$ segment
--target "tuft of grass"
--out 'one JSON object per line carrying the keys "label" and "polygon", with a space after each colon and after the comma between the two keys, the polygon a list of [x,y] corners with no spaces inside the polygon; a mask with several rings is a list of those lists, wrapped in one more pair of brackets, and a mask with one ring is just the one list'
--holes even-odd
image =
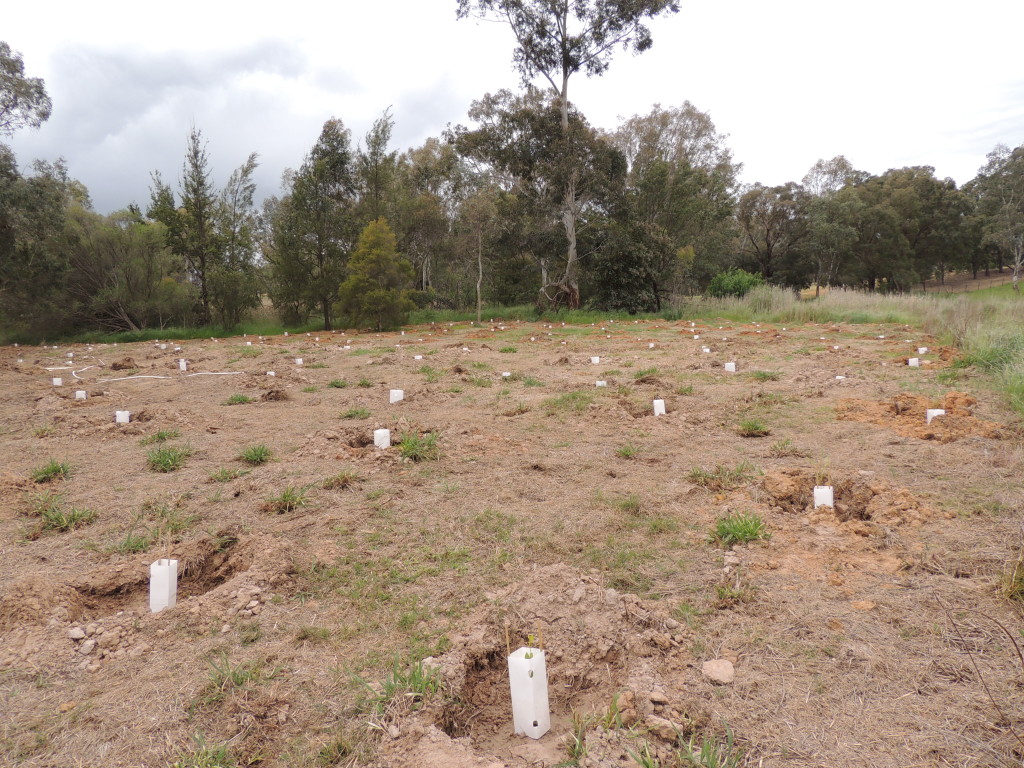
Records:
{"label": "tuft of grass", "polygon": [[492,387],[492,382],[489,378],[481,376],[470,376],[468,380],[475,386],[485,388]]}
{"label": "tuft of grass", "polygon": [[341,418],[346,419],[367,419],[370,415],[370,411],[364,408],[354,408],[346,411],[341,414]]}
{"label": "tuft of grass", "polygon": [[759,382],[778,381],[781,377],[781,373],[776,371],[762,371],[755,371],[750,374],[752,378]]}
{"label": "tuft of grass", "polygon": [[187,459],[192,453],[192,449],[188,446],[164,446],[147,451],[147,466],[153,471],[165,473],[175,471],[183,467]]}
{"label": "tuft of grass", "polygon": [[305,393],[314,393],[318,391],[317,387],[311,385],[303,388],[301,391]]}
{"label": "tuft of grass", "polygon": [[180,436],[180,432],[177,430],[160,430],[153,434],[140,439],[139,444],[143,446],[162,443]]}
{"label": "tuft of grass", "polygon": [[311,369],[324,369],[328,367],[326,363],[322,362],[318,362],[305,366],[306,368]]}
{"label": "tuft of grass", "polygon": [[542,387],[544,386],[543,382],[531,376],[526,376],[523,380],[524,385],[528,387]]}
{"label": "tuft of grass", "polygon": [[261,508],[262,511],[274,514],[284,514],[307,505],[306,496],[306,490],[289,485],[277,495],[267,498]]}
{"label": "tuft of grass", "polygon": [[726,731],[726,739],[724,743],[719,741],[702,737],[699,748],[692,735],[687,745],[680,750],[677,755],[679,765],[695,768],[739,768],[743,763],[743,750],[736,747],[733,732],[727,726]]}
{"label": "tuft of grass", "polygon": [[624,498],[614,501],[615,508],[624,513],[636,516],[640,514],[642,506],[640,498],[635,494],[630,494]]}
{"label": "tuft of grass", "polygon": [[710,536],[710,540],[726,547],[739,543],[747,543],[752,541],[769,539],[771,535],[762,519],[755,513],[733,513],[725,517],[719,518]]}
{"label": "tuft of grass", "polygon": [[693,468],[689,474],[687,479],[691,482],[710,491],[715,492],[735,489],[752,480],[757,470],[753,465],[747,462],[742,462],[733,469],[721,464],[716,465],[715,469],[710,471],[697,467]]}
{"label": "tuft of grass", "polygon": [[595,395],[588,391],[575,391],[545,399],[542,403],[549,413],[561,411],[570,411],[578,413],[585,411],[595,399]]}
{"label": "tuft of grass", "polygon": [[682,396],[688,396],[694,394],[694,388],[692,384],[684,385],[676,387],[675,394]]}
{"label": "tuft of grass", "polygon": [[42,529],[64,532],[76,529],[94,522],[98,515],[94,510],[74,507],[66,511],[53,504],[42,510],[41,515]]}
{"label": "tuft of grass", "polygon": [[426,383],[435,383],[441,378],[442,372],[428,365],[424,365],[417,371],[426,377]]}
{"label": "tuft of grass", "polygon": [[747,419],[740,422],[737,428],[738,434],[743,437],[762,437],[771,434],[771,429],[758,419]]}
{"label": "tuft of grass", "polygon": [[439,435],[435,432],[430,432],[423,434],[412,432],[406,432],[400,436],[398,446],[402,457],[417,462],[429,460],[438,460],[440,456],[440,449],[437,443]]}
{"label": "tuft of grass", "polygon": [[31,480],[38,484],[47,483],[58,479],[62,480],[70,477],[72,471],[69,463],[65,462],[59,462],[54,459],[51,459],[45,464],[30,471]]}
{"label": "tuft of grass", "polygon": [[650,376],[655,376],[659,373],[659,369],[656,367],[652,367],[650,368],[642,369],[634,373],[633,376],[634,380],[638,380]]}
{"label": "tuft of grass", "polygon": [[228,482],[243,476],[249,474],[250,470],[246,470],[235,468],[227,468],[223,467],[207,476],[210,482]]}
{"label": "tuft of grass", "polygon": [[223,700],[228,692],[246,687],[249,683],[258,683],[265,679],[271,678],[276,674],[276,670],[266,670],[260,661],[241,662],[237,664],[232,664],[226,653],[222,651],[218,657],[207,659],[211,668],[208,682],[200,696],[199,703],[203,705],[214,704]]}
{"label": "tuft of grass", "polygon": [[636,445],[629,443],[616,449],[615,455],[621,458],[632,459],[638,455],[640,449]]}
{"label": "tuft of grass", "polygon": [[373,383],[369,380],[364,377],[359,380],[357,384],[358,387],[363,388],[369,388],[373,387]]}
{"label": "tuft of grass", "polygon": [[326,490],[342,490],[350,488],[357,483],[362,481],[362,477],[352,470],[344,470],[324,480],[321,487]]}
{"label": "tuft of grass", "polygon": [[239,455],[239,459],[253,466],[258,466],[263,464],[270,460],[272,453],[271,449],[263,444],[259,444],[243,449]]}
{"label": "tuft of grass", "polygon": [[1024,603],[1024,554],[1022,554],[1013,565],[1013,566],[1003,573],[1000,579],[1000,586],[999,591],[1002,596],[1007,599],[1019,603]]}
{"label": "tuft of grass", "polygon": [[389,673],[379,684],[373,685],[356,676],[356,680],[368,693],[357,705],[359,710],[365,713],[381,715],[389,711],[399,702],[411,709],[415,709],[425,700],[431,697],[440,690],[441,682],[438,670],[425,667],[422,662],[418,662],[404,670],[396,658]]}
{"label": "tuft of grass", "polygon": [[233,394],[225,401],[224,405],[230,405],[247,404],[253,402],[252,398],[242,394]]}
{"label": "tuft of grass", "polygon": [[783,439],[772,444],[769,449],[769,455],[774,458],[795,457],[806,457],[807,453],[794,445],[790,439]]}
{"label": "tuft of grass", "polygon": [[330,629],[326,627],[317,627],[309,625],[304,625],[299,627],[294,637],[294,642],[298,645],[325,643],[329,641],[331,634]]}
{"label": "tuft of grass", "polygon": [[257,347],[242,346],[238,352],[239,357],[250,358],[255,358],[262,355],[262,350]]}
{"label": "tuft of grass", "polygon": [[517,353],[518,349],[514,346],[507,346],[499,349],[499,353]]}
{"label": "tuft of grass", "polygon": [[212,747],[206,745],[205,740],[198,735],[193,738],[197,745],[191,752],[185,755],[179,755],[172,764],[172,768],[236,768],[237,764],[231,755],[226,744]]}
{"label": "tuft of grass", "polygon": [[347,381],[339,379],[334,379],[329,382],[327,386],[330,388],[335,388],[341,389],[349,387]]}

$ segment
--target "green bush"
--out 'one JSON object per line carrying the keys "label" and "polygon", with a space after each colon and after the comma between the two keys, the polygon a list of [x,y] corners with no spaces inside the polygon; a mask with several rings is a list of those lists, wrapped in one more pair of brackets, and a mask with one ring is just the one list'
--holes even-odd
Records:
{"label": "green bush", "polygon": [[764,284],[764,280],[760,275],[750,273],[738,268],[733,268],[715,275],[708,286],[707,292],[711,297],[722,298],[730,296],[740,298],[744,296],[754,287]]}

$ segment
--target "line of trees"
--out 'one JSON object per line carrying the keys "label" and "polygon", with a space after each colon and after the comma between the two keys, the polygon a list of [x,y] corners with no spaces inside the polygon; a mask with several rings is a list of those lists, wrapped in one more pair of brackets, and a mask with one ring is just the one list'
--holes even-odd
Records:
{"label": "line of trees", "polygon": [[[402,153],[390,146],[395,120],[388,109],[358,143],[340,119],[329,119],[297,169],[285,171],[281,192],[257,205],[254,152],[217,189],[202,133],[192,128],[176,186],[153,173],[150,201],[107,216],[93,212],[86,187],[70,177],[63,162],[37,162],[23,173],[9,147],[0,143],[0,323],[7,331],[43,335],[87,329],[125,330],[186,325],[237,325],[254,309],[271,304],[285,323],[385,327],[400,323],[414,306],[462,308],[492,303],[656,311],[706,289],[717,275],[736,276],[739,269],[785,287],[848,286],[869,290],[904,291],[954,270],[1013,269],[1015,286],[1024,265],[1024,148],[997,146],[975,178],[961,188],[925,166],[893,169],[877,176],[855,169],[843,156],[817,162],[800,181],[772,187],[739,184],[740,167],[709,115],[688,102],[633,116],[611,131],[597,130],[567,98],[572,74],[603,74],[616,45],[641,52],[653,43],[643,20],[676,10],[674,2],[550,3],[526,0],[460,0],[459,14],[489,16],[509,22],[517,42],[514,61],[524,79],[523,90],[486,94],[471,105],[467,122]],[[0,134],[39,126],[51,108],[41,81],[26,77],[20,57],[0,42]]]}

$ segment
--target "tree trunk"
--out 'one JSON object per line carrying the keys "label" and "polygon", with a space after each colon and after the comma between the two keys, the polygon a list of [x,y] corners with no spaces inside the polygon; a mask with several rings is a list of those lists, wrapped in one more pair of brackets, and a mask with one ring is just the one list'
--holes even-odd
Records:
{"label": "tree trunk", "polygon": [[477,323],[481,322],[482,304],[482,279],[483,275],[482,258],[482,233],[478,230],[477,234],[478,238],[478,277],[476,285],[477,313]]}
{"label": "tree trunk", "polygon": [[330,298],[322,298],[321,302],[324,326],[323,330],[328,331],[332,330],[331,303]]}

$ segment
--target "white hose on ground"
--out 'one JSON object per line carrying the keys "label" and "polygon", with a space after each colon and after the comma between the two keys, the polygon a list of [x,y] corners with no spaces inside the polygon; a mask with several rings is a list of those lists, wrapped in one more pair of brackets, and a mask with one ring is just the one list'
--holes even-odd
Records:
{"label": "white hose on ground", "polygon": [[83,371],[98,367],[100,367],[96,365],[92,365],[84,368],[78,369],[77,371],[73,370],[72,374],[74,378],[78,379],[82,378],[78,374],[79,371]]}
{"label": "white hose on ground", "polygon": [[127,380],[138,379],[170,379],[170,376],[146,375],[137,375],[133,376],[101,380],[96,383],[104,383]]}
{"label": "white hose on ground", "polygon": [[214,375],[243,375],[247,372],[200,372],[196,373],[192,373],[187,375],[187,377],[197,376]]}

